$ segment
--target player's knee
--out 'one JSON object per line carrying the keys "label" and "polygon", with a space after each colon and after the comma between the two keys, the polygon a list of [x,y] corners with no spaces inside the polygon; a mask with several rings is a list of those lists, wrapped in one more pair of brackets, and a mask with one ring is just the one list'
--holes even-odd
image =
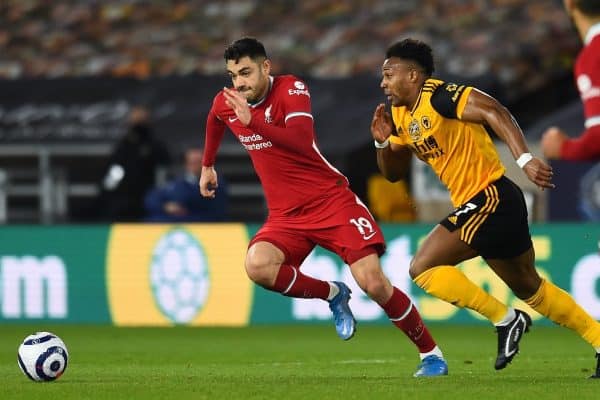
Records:
{"label": "player's knee", "polygon": [[426,270],[428,268],[424,262],[423,264],[423,258],[418,256],[419,255],[415,255],[411,261],[409,267],[409,274],[410,276],[413,280]]}
{"label": "player's knee", "polygon": [[270,273],[268,269],[250,265],[246,265],[246,272],[248,277],[254,282],[259,285],[264,287],[269,288],[273,286],[274,278],[272,273]]}
{"label": "player's knee", "polygon": [[524,279],[510,286],[515,296],[522,300],[528,299],[534,295],[537,291],[541,282],[542,281],[536,281],[532,279]]}
{"label": "player's knee", "polygon": [[278,266],[266,256],[259,254],[254,254],[251,256],[247,256],[245,264],[246,273],[252,281],[262,286],[268,287],[272,286],[276,277],[276,271]]}
{"label": "player's knee", "polygon": [[369,280],[366,284],[365,291],[369,297],[374,299],[383,296],[381,295],[385,292],[386,286],[384,281],[380,279],[372,279],[374,280]]}
{"label": "player's knee", "polygon": [[523,268],[516,274],[510,275],[507,281],[512,291],[518,298],[523,300],[532,297],[538,290],[542,282],[541,278],[533,267],[529,267],[527,268]]}

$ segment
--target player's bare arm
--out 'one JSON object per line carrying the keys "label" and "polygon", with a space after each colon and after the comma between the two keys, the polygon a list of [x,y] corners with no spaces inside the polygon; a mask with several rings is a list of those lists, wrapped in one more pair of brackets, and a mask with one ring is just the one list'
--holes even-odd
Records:
{"label": "player's bare arm", "polygon": [[474,88],[469,94],[466,105],[462,114],[461,120],[469,122],[473,122],[488,125],[498,136],[502,140],[507,144],[515,160],[522,160],[523,163],[522,168],[528,179],[542,189],[556,187],[551,182],[553,173],[552,168],[539,158],[530,156],[524,159],[519,158],[525,154],[530,154],[529,150],[522,131],[515,119],[509,111],[494,98]]}
{"label": "player's bare arm", "polygon": [[392,143],[389,143],[389,139],[394,129],[392,118],[390,114],[386,111],[384,104],[379,104],[376,109],[371,124],[371,133],[374,139],[381,147],[377,148],[377,164],[382,174],[391,182],[396,182],[406,175],[409,167],[412,153],[408,147]]}
{"label": "player's bare arm", "polygon": [[252,117],[249,105],[248,106],[247,100],[240,92],[227,88],[223,88],[224,94],[226,99],[226,103],[235,113],[241,123],[247,126],[249,124]]}
{"label": "player's bare arm", "polygon": [[203,197],[211,198],[215,198],[216,193],[216,189],[218,186],[218,178],[217,173],[213,166],[203,166],[199,182],[200,192]]}

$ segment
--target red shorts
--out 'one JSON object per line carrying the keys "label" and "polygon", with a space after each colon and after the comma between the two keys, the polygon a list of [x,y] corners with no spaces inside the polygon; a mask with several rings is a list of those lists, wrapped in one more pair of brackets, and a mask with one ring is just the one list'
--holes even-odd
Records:
{"label": "red shorts", "polygon": [[318,245],[339,255],[343,261],[349,265],[370,254],[376,253],[380,256],[385,252],[385,241],[381,230],[367,208],[353,192],[346,188],[339,191],[326,198],[315,200],[292,215],[282,216],[269,216],[265,223],[250,242],[249,247],[259,241],[265,241],[277,246],[285,255],[285,263],[292,266],[299,267],[316,245]]}

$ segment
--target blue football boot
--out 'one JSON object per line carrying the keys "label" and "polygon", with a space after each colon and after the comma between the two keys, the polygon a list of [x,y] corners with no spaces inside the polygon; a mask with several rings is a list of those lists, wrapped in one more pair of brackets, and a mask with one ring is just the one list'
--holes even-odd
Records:
{"label": "blue football boot", "polygon": [[446,361],[442,358],[436,355],[429,355],[423,359],[417,370],[413,376],[416,377],[432,377],[448,375],[448,367]]}
{"label": "blue football boot", "polygon": [[345,283],[335,281],[334,283],[339,289],[339,293],[329,301],[329,307],[333,314],[337,335],[344,340],[348,340],[352,338],[356,329],[356,322],[348,304],[351,297],[351,291]]}

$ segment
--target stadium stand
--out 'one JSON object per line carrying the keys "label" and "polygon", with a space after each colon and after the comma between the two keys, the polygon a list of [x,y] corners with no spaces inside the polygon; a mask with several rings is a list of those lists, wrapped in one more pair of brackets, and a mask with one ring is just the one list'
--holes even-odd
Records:
{"label": "stadium stand", "polygon": [[[112,145],[124,134],[125,116],[133,104],[143,103],[153,110],[156,131],[177,154],[185,147],[203,141],[204,118],[216,89],[227,83],[222,56],[224,45],[244,34],[259,37],[272,52],[275,73],[292,73],[306,79],[313,94],[313,104],[320,145],[327,156],[343,170],[352,164],[347,156],[366,142],[373,105],[382,100],[378,84],[382,55],[389,42],[409,35],[433,43],[439,76],[474,84],[491,93],[511,107],[524,127],[575,96],[572,91],[571,68],[579,43],[559,0],[410,0],[288,1],[230,0],[226,1],[184,0],[168,2],[110,0],[99,2],[90,0],[76,1],[9,0],[0,3],[0,166],[6,179],[0,200],[0,219],[10,222],[71,222],[70,207],[97,194],[100,172]],[[264,217],[264,200],[246,154],[228,135],[218,161],[230,184],[232,199],[232,220],[259,221]]]}
{"label": "stadium stand", "polygon": [[97,76],[101,75],[138,77],[202,74],[222,74],[222,46],[243,34],[257,35],[275,54],[275,72],[284,71],[305,76],[336,78],[378,73],[382,52],[390,42],[404,36],[420,36],[433,44],[440,71],[450,74],[475,77],[493,74],[515,95],[541,86],[567,67],[578,44],[560,1],[536,0],[484,0],[474,1],[440,0],[316,1],[297,2],[286,0],[263,2],[257,0],[148,2],[144,1],[69,1],[49,2],[39,1],[6,1],[0,8],[0,76],[12,79],[31,77]]}

